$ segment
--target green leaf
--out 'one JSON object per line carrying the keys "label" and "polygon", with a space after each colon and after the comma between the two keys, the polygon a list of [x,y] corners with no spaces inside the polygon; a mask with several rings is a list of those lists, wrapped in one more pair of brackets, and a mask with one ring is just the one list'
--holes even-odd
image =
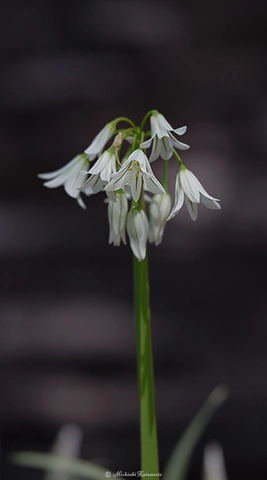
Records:
{"label": "green leaf", "polygon": [[197,443],[204,431],[211,418],[216,411],[224,402],[228,396],[228,391],[223,385],[218,385],[209,396],[193,419],[176,445],[170,456],[162,476],[164,480],[185,480],[189,467],[191,458]]}
{"label": "green leaf", "polygon": [[16,464],[27,467],[36,468],[52,471],[64,471],[81,478],[92,480],[104,480],[108,477],[104,473],[109,472],[111,477],[114,473],[98,465],[87,461],[64,458],[51,454],[31,452],[19,452],[11,455],[11,461]]}

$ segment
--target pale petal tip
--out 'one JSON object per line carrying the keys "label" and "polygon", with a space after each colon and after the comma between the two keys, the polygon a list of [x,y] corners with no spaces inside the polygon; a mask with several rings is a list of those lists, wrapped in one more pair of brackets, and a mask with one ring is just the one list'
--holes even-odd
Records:
{"label": "pale petal tip", "polygon": [[79,194],[78,197],[76,199],[79,206],[85,210],[87,209],[87,208],[83,200]]}
{"label": "pale petal tip", "polygon": [[167,221],[171,220],[175,215],[174,213],[170,213],[166,220]]}

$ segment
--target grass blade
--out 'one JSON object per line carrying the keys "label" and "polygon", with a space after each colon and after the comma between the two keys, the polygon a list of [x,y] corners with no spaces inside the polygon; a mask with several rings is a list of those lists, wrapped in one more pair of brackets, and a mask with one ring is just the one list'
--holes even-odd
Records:
{"label": "grass blade", "polygon": [[11,455],[11,461],[16,464],[27,467],[42,469],[48,471],[59,471],[66,472],[70,475],[90,480],[105,480],[106,478],[105,474],[107,469],[96,464],[87,461],[64,458],[51,454],[31,452],[19,452]]}
{"label": "grass blade", "polygon": [[195,416],[174,448],[163,473],[163,480],[185,480],[193,452],[197,443],[204,431],[211,418],[216,411],[223,403],[226,399],[228,395],[227,389],[223,386],[219,385],[214,389]]}

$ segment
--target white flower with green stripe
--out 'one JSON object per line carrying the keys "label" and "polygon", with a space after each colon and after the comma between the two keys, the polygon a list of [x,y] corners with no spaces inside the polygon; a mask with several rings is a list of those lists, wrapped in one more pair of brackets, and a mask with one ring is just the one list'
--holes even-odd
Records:
{"label": "white flower with green stripe", "polygon": [[146,255],[146,248],[148,236],[149,229],[149,225],[147,217],[145,211],[136,206],[131,209],[128,214],[126,223],[126,227],[130,242],[130,245],[133,253],[139,262],[145,259]]}
{"label": "white flower with green stripe", "polygon": [[180,136],[186,133],[187,127],[185,126],[175,129],[169,124],[163,115],[158,112],[159,111],[154,110],[150,118],[151,132],[151,138],[141,143],[140,147],[145,149],[150,148],[152,143],[152,151],[149,159],[150,163],[160,157],[165,160],[169,160],[173,153],[173,149],[176,148],[182,150],[186,150],[190,148],[188,145],[181,142],[174,136],[174,133]]}
{"label": "white flower with green stripe", "polygon": [[149,211],[149,234],[148,238],[150,243],[155,243],[156,247],[161,243],[165,227],[166,221],[171,209],[171,196],[167,193],[165,194],[160,194],[154,195],[150,202]]}
{"label": "white flower with green stripe", "polygon": [[131,153],[131,154],[119,170],[111,175],[111,181],[106,186],[104,190],[108,192],[123,189],[126,185],[130,186],[132,198],[136,203],[139,200],[142,188],[155,194],[161,194],[165,193],[165,190],[153,173],[147,157],[141,149],[138,149]]}
{"label": "white flower with green stripe", "polygon": [[181,164],[180,170],[176,177],[175,194],[175,200],[173,208],[167,220],[172,219],[182,208],[184,201],[186,205],[191,218],[194,222],[197,218],[198,214],[198,205],[201,201],[207,208],[216,210],[221,208],[219,202],[218,204],[219,199],[213,197],[208,194],[202,185],[191,171],[187,170],[185,166]]}
{"label": "white flower with green stripe", "polygon": [[112,122],[105,125],[105,126],[98,134],[87,148],[85,151],[85,153],[88,157],[90,161],[94,160],[97,156],[101,155],[102,152],[106,144],[111,138],[114,135],[116,127],[116,122]]}
{"label": "white flower with green stripe", "polygon": [[122,240],[125,245],[126,243],[125,231],[126,225],[126,219],[128,211],[128,203],[127,198],[124,192],[122,191],[114,193],[114,200],[108,199],[108,218],[110,230],[109,237],[109,243],[113,243],[115,246],[119,246]]}
{"label": "white flower with green stripe", "polygon": [[99,158],[95,164],[90,169],[88,173],[96,175],[96,174],[100,174],[101,181],[102,180],[108,182],[110,179],[112,173],[116,172],[116,158],[115,154],[114,149],[112,146],[109,150],[105,151],[104,152]]}
{"label": "white flower with green stripe", "polygon": [[84,178],[85,173],[84,170],[88,169],[89,161],[85,154],[79,154],[71,161],[61,168],[53,172],[45,173],[38,174],[38,177],[42,179],[47,180],[43,185],[48,188],[56,188],[60,186],[64,186],[65,191],[70,197],[75,198],[80,206],[85,209],[86,207],[81,197],[80,193],[79,188]]}

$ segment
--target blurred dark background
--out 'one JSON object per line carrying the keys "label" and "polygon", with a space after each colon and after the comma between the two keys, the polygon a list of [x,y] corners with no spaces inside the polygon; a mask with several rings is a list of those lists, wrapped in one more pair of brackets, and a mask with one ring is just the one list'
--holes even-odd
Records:
{"label": "blurred dark background", "polygon": [[[198,177],[210,194],[221,199],[222,210],[218,213],[201,207],[198,222],[192,223],[185,209],[168,224],[162,246],[149,248],[159,442],[162,468],[177,439],[211,390],[221,381],[229,386],[232,395],[214,418],[197,448],[190,471],[190,478],[200,479],[203,448],[210,439],[222,443],[230,480],[265,479],[267,475],[266,437],[267,427],[267,326],[266,279],[267,231],[265,194],[267,185],[266,5],[264,1],[246,3],[236,0],[220,2],[127,0],[27,1],[2,1],[0,24],[1,75],[0,80],[0,142],[1,158],[0,227],[1,291],[0,348],[0,429],[4,480],[43,478],[41,472],[9,466],[6,460],[7,452],[21,449],[48,450],[59,428],[70,421],[81,426],[84,435],[82,457],[86,459],[101,458],[113,470],[131,471],[139,469],[138,408],[135,362],[135,337],[132,307],[132,261],[129,246],[117,248],[108,245],[108,226],[104,196],[98,195],[86,200],[88,208],[85,213],[61,188],[48,191],[36,177],[37,173],[55,170],[84,150],[102,127],[116,116],[126,115],[139,122],[148,109],[159,109],[174,127],[188,125],[188,131],[182,139],[192,147],[181,156],[185,163]],[[177,163],[172,161],[170,186],[174,183]]]}

